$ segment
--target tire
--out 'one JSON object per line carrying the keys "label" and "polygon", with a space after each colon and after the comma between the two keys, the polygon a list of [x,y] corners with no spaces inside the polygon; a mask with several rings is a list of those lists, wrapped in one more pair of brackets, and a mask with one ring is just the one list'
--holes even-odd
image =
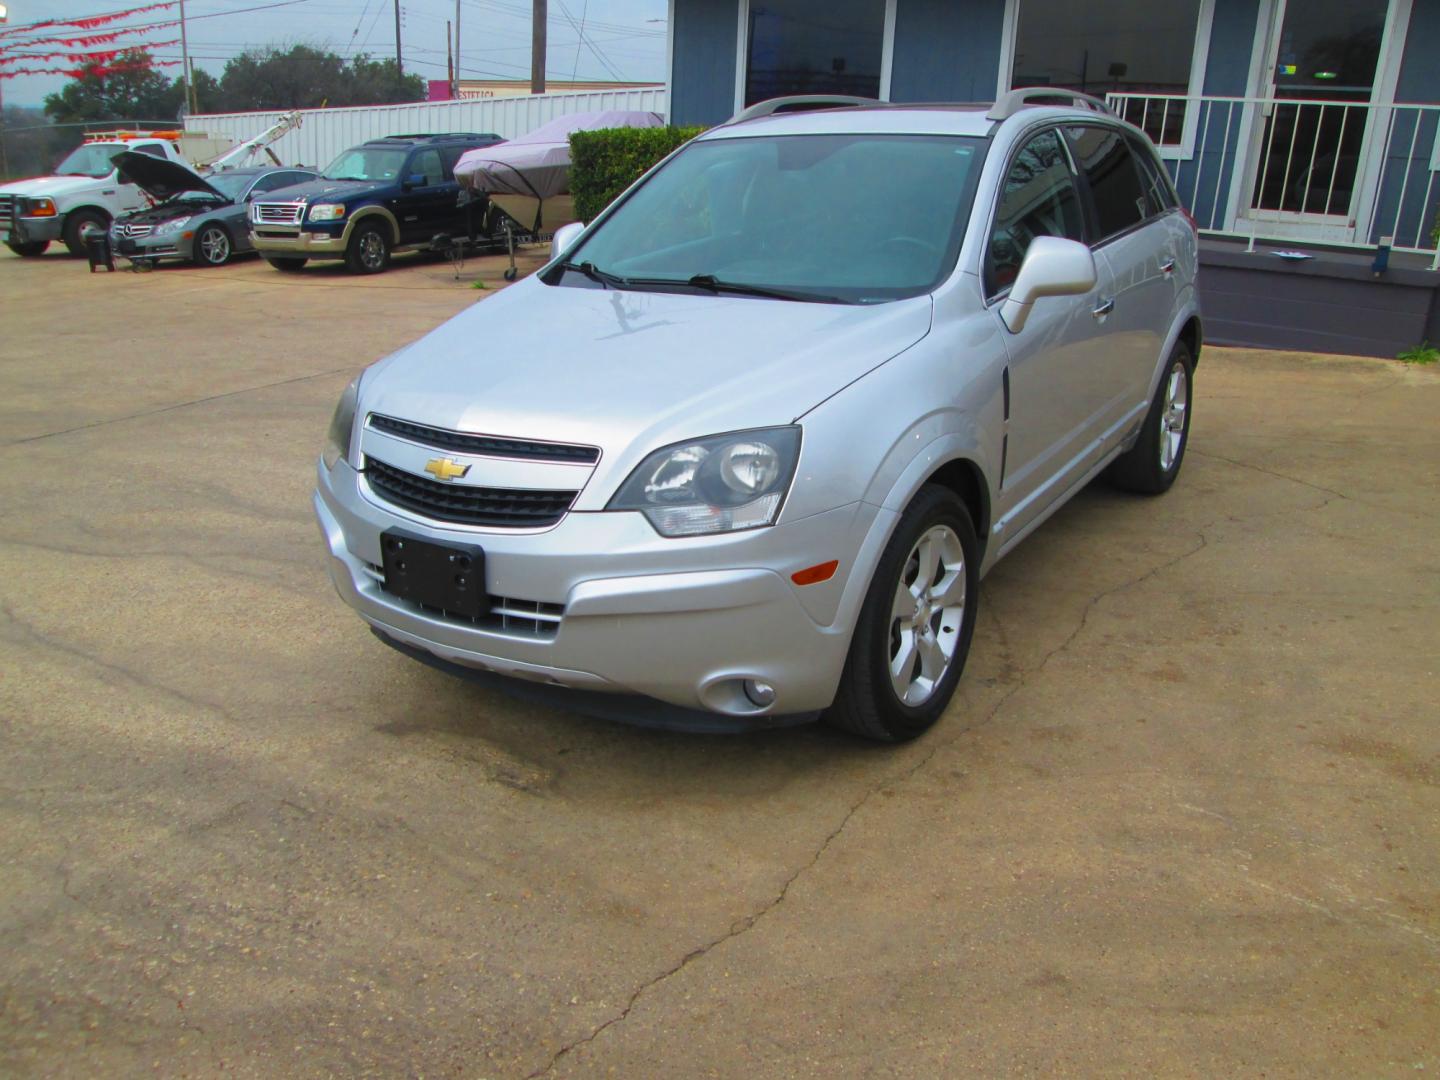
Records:
{"label": "tire", "polygon": [[1137,493],[1157,495],[1168,491],[1178,475],[1184,458],[1192,412],[1194,359],[1186,343],[1178,342],[1173,350],[1135,445],[1115,460],[1106,471],[1106,479],[1116,487]]}
{"label": "tire", "polygon": [[346,265],[350,272],[358,274],[377,274],[387,269],[390,261],[390,238],[388,230],[384,225],[372,221],[363,223],[357,226],[347,247],[345,258]]}
{"label": "tire", "polygon": [[7,246],[15,255],[26,258],[41,256],[49,247],[49,241],[35,241],[22,243],[7,241]]}
{"label": "tire", "polygon": [[228,231],[223,225],[213,222],[204,225],[196,234],[193,240],[193,261],[200,266],[222,266],[229,262],[234,253],[233,241]]}
{"label": "tire", "polygon": [[[863,737],[886,742],[901,742],[920,736],[938,720],[954,693],[964,667],[974,630],[979,600],[979,547],[971,517],[957,495],[945,488],[928,484],[914,497],[881,555],[860,613],[836,697],[824,718],[832,725]],[[929,586],[920,591],[922,561],[933,552],[935,571]],[[925,603],[914,607],[901,593],[920,594]],[[931,648],[918,644],[928,637]]]}
{"label": "tire", "polygon": [[301,271],[309,260],[303,257],[286,257],[265,255],[265,260],[274,268],[282,272],[297,273]]}
{"label": "tire", "polygon": [[70,255],[74,257],[87,257],[87,252],[84,240],[85,231],[91,227],[108,230],[109,220],[101,211],[90,209],[81,209],[72,212],[66,217],[62,231],[63,241]]}

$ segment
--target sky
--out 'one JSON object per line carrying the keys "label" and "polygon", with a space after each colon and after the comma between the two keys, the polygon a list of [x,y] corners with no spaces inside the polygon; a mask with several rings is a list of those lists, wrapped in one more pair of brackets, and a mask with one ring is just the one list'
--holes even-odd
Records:
{"label": "sky", "polygon": [[[248,48],[304,44],[337,52],[345,58],[365,51],[380,59],[394,57],[394,0],[186,0],[188,40],[194,64],[219,77],[227,60]],[[665,75],[667,1],[663,0],[549,0],[547,79],[664,81]],[[461,75],[467,78],[529,78],[531,0],[461,0]],[[406,71],[429,79],[446,77],[446,21],[455,19],[455,0],[400,0],[403,56]],[[3,0],[9,10],[8,28],[46,19],[86,17],[142,6],[153,0]],[[38,106],[67,81],[65,75],[5,79],[3,93],[5,106]],[[174,9],[123,20],[91,31],[96,34],[131,24],[175,17]],[[179,59],[179,45],[153,51],[157,59]],[[46,36],[82,35],[84,30],[59,28],[45,31]],[[178,29],[148,35],[156,42],[179,36]],[[0,36],[0,47],[11,46],[23,35]],[[173,77],[181,72],[179,65],[160,69]]]}

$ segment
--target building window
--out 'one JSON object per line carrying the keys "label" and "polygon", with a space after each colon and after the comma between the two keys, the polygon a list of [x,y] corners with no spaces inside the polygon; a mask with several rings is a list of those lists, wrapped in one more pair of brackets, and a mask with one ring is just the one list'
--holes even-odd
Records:
{"label": "building window", "polygon": [[1110,0],[1103,4],[1077,4],[1072,0],[1017,0],[1011,87],[1052,86],[1075,90],[1103,98],[1108,94],[1136,95],[1116,100],[1116,110],[1129,121],[1143,127],[1157,145],[1179,145],[1183,138],[1186,102],[1168,98],[1188,95],[1202,28],[1202,0],[1170,0],[1164,4],[1148,0]]}
{"label": "building window", "polygon": [[797,94],[842,94],[879,98],[885,19],[885,0],[751,0],[748,10],[748,41],[743,102],[747,106],[773,97]]}

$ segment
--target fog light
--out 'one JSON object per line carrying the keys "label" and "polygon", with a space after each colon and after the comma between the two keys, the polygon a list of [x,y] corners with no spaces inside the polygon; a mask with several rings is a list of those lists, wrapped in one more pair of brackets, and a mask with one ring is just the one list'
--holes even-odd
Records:
{"label": "fog light", "polygon": [[775,689],[769,683],[748,679],[743,682],[744,694],[755,705],[762,708],[768,707],[774,703],[776,696]]}

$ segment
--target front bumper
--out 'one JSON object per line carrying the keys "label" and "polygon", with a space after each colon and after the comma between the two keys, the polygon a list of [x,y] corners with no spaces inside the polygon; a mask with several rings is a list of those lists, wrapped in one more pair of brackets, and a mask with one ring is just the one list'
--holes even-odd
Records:
{"label": "front bumper", "polygon": [[[886,512],[861,502],[787,524],[725,536],[669,540],[658,537],[639,513],[571,513],[549,531],[522,533],[416,525],[414,517],[399,518],[370,499],[358,474],[342,461],[329,471],[321,463],[314,507],[329,554],[329,571],[340,596],[387,637],[453,663],[496,674],[585,690],[639,693],[674,705],[742,718],[823,710],[833,701],[870,567],[855,564],[867,536]],[[381,533],[399,526],[439,543],[477,544],[484,548],[488,594],[564,607],[553,637],[541,639],[450,619],[393,597],[381,586]],[[830,581],[800,588],[788,580],[791,572],[835,558],[841,569]],[[758,707],[742,691],[745,678],[766,681],[777,691],[773,705]]]}
{"label": "front bumper", "polygon": [[63,218],[58,215],[41,217],[17,217],[11,220],[8,235],[4,236],[4,241],[18,243],[54,242],[62,239],[63,229]]}
{"label": "front bumper", "polygon": [[[111,241],[113,251],[117,254],[132,259],[149,259],[176,258],[186,260],[193,259],[193,230],[185,230],[178,233],[140,237],[117,237],[112,234]],[[191,235],[186,237],[188,231]]]}
{"label": "front bumper", "polygon": [[249,225],[251,242],[254,248],[263,254],[310,258],[342,258],[345,254],[349,237],[349,222],[335,232],[325,231],[325,225],[318,223],[307,223],[303,229],[286,228],[271,226],[256,226],[253,222]]}

